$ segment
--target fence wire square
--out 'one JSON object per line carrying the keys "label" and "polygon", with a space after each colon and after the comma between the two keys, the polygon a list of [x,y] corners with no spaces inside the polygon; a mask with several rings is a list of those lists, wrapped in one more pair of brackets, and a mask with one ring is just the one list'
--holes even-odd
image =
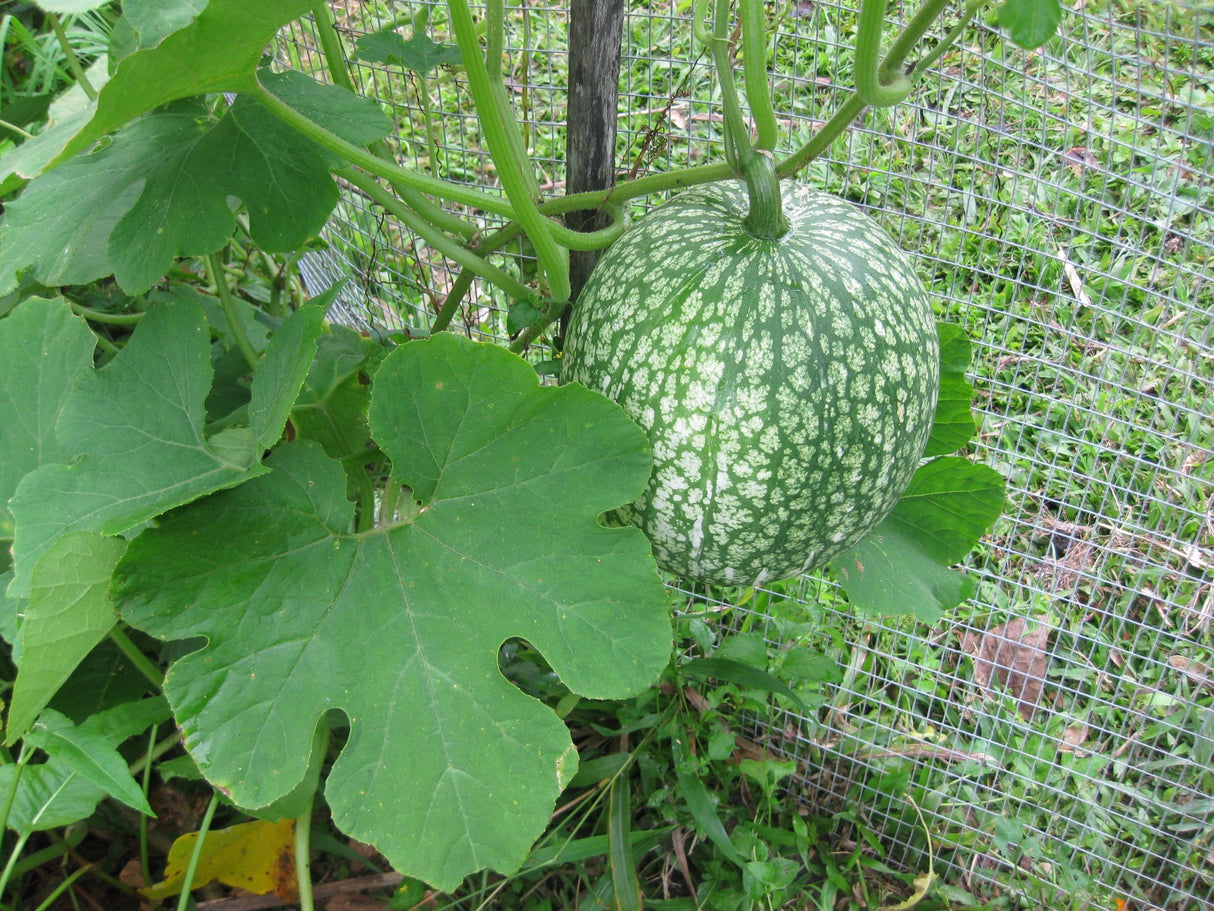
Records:
{"label": "fence wire square", "polygon": [[[810,807],[879,832],[892,859],[907,869],[926,869],[929,842],[943,878],[981,894],[1019,894],[1034,907],[1066,897],[1073,907],[1191,909],[1214,907],[1214,274],[1214,20],[1207,5],[1113,2],[1067,7],[1059,36],[1039,52],[1020,52],[982,24],[940,62],[906,103],[864,116],[803,178],[867,209],[915,259],[943,317],[963,324],[972,338],[978,433],[970,455],[998,469],[1008,482],[1008,509],[965,568],[978,581],[975,597],[934,624],[855,616],[828,578],[810,577],[755,592],[705,592],[679,586],[687,606],[764,635],[777,651],[807,642],[837,657],[845,676],[814,713],[756,720],[752,738],[799,767],[789,792]],[[625,20],[620,87],[618,172],[626,176],[721,156],[721,118],[710,67],[676,4],[631,2]],[[350,191],[328,229],[329,250],[307,259],[305,279],[315,292],[346,276],[335,314],[362,328],[423,329],[455,275],[452,266]],[[353,60],[355,78],[398,122],[394,148],[402,161],[454,181],[496,186],[457,66],[421,76]],[[787,152],[806,140],[847,93],[855,9],[816,0],[773,3],[773,95]],[[546,193],[562,192],[567,8],[532,1],[510,7],[507,53],[513,101]],[[333,5],[347,50],[362,36],[391,26],[447,40],[444,5],[340,1]],[[506,300],[481,286],[461,318],[469,334],[502,338]],[[315,33],[302,26],[283,36],[282,54],[324,79]]]}

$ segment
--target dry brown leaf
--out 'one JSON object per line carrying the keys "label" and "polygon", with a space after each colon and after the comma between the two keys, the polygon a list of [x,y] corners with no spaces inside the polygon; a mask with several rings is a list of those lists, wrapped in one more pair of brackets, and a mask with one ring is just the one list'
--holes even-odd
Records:
{"label": "dry brown leaf", "polygon": [[1041,700],[1048,666],[1047,649],[1049,630],[1044,624],[1029,630],[1026,618],[1015,618],[1008,622],[979,634],[970,632],[963,637],[962,648],[973,658],[975,680],[982,689],[991,690],[994,679],[1016,699],[1020,715],[1026,721],[1031,720]]}
{"label": "dry brown leaf", "polygon": [[1064,730],[1061,743],[1059,747],[1059,752],[1072,753],[1078,756],[1087,755],[1087,751],[1078,749],[1087,739],[1091,729],[1086,725],[1081,726],[1069,726]]}
{"label": "dry brown leaf", "polygon": [[1214,689],[1214,671],[1205,664],[1174,654],[1169,657],[1167,664],[1183,674],[1196,684]]}

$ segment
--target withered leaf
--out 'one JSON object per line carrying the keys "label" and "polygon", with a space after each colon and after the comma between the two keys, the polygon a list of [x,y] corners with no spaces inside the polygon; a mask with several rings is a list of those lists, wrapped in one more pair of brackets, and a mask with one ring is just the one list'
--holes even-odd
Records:
{"label": "withered leaf", "polygon": [[1030,629],[1025,618],[1016,618],[981,633],[967,633],[962,640],[962,649],[974,659],[974,680],[982,689],[991,690],[993,679],[1016,699],[1020,715],[1026,721],[1031,720],[1041,701],[1048,663],[1048,627],[1041,625]]}

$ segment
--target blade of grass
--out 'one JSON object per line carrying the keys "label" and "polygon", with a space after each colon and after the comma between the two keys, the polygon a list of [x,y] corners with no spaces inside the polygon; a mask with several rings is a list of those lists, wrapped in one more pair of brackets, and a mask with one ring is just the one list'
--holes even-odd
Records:
{"label": "blade of grass", "polygon": [[630,834],[631,816],[630,789],[627,775],[616,778],[611,788],[609,800],[609,862],[615,895],[615,905],[618,911],[642,911],[640,887],[637,877]]}
{"label": "blade of grass", "polygon": [[194,880],[201,857],[206,837],[219,802],[219,793],[214,792],[209,802],[200,826],[182,886],[176,911],[187,911],[190,905],[192,890],[194,886]]}

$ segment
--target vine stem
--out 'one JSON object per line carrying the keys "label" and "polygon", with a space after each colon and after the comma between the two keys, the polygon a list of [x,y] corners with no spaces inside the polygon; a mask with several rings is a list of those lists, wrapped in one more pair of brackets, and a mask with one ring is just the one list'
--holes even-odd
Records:
{"label": "vine stem", "polygon": [[259,361],[259,357],[248,336],[242,319],[228,285],[222,261],[217,253],[211,253],[203,260],[209,280],[214,284],[222,308],[237,346],[250,368],[256,369]]}
{"label": "vine stem", "polygon": [[[17,792],[22,772],[30,757],[32,752],[23,741],[15,763],[13,774],[0,806],[0,834],[8,831],[8,823]],[[28,837],[28,833],[19,836],[18,841],[12,850],[3,871],[0,875],[0,897],[2,897],[6,889],[14,867]]]}
{"label": "vine stem", "polygon": [[885,64],[881,56],[882,33],[888,0],[861,0],[855,50],[855,76],[856,92],[864,102],[875,107],[888,107],[903,101],[910,93],[914,84],[910,77]]}
{"label": "vine stem", "polygon": [[108,636],[114,643],[156,689],[162,689],[164,681],[164,675],[160,670],[135,644],[117,622],[109,631]]}
{"label": "vine stem", "polygon": [[959,20],[939,43],[917,61],[914,67],[914,75],[920,75],[934,65],[947,50],[957,42],[979,10],[986,4],[986,0],[969,0],[966,5]]}
{"label": "vine stem", "polygon": [[415,190],[444,199],[456,204],[510,218],[515,216],[514,208],[508,199],[464,185],[453,183],[397,165],[338,136],[300,113],[273,94],[259,82],[251,96],[280,120],[324,148],[369,173],[387,180],[394,185]]}
{"label": "vine stem", "polygon": [[[152,883],[148,844],[148,817],[140,812],[138,828],[140,870],[145,884]],[[150,789],[150,779],[153,762],[150,757],[155,747],[159,725],[154,724],[150,729],[148,737],[148,746],[145,755],[148,759],[142,769],[142,776],[141,787],[145,800],[149,797]]]}
{"label": "vine stem", "polygon": [[610,189],[569,195],[547,201],[539,208],[544,215],[554,215],[582,209],[598,208],[610,203],[617,203],[643,196],[686,188],[697,185],[727,179],[733,175],[733,170],[727,163],[720,162],[712,164],[695,166],[668,172],[652,174],[617,184]]}
{"label": "vine stem", "polygon": [[518,299],[533,297],[533,291],[513,276],[488,262],[423,219],[414,211],[366,175],[353,168],[341,168],[333,172],[360,190],[396,217],[407,227],[445,256],[496,285],[512,297]]}
{"label": "vine stem", "polygon": [[317,34],[327,71],[333,83],[354,93],[355,87],[349,71],[336,29],[336,21],[328,2],[313,3],[312,12],[317,28]]}
{"label": "vine stem", "polygon": [[[730,0],[716,0],[713,27],[708,45],[721,86],[725,119],[727,160],[731,158],[736,171],[746,181],[749,209],[743,225],[750,234],[762,240],[776,240],[789,231],[789,222],[783,211],[779,179],[769,152],[752,144],[742,111],[729,53],[728,39]],[[762,7],[753,0],[743,0],[743,41],[749,32],[751,42],[743,47],[747,51],[746,70],[748,100],[755,111],[753,96],[759,100],[766,136],[761,135],[759,141],[775,145],[775,119],[767,86],[766,57],[762,39],[763,29]],[[709,30],[702,23],[694,29],[697,36],[703,37]],[[696,6],[696,17],[703,17],[706,3]]]}
{"label": "vine stem", "polygon": [[772,102],[767,69],[767,48],[764,6],[762,0],[741,0],[742,39],[745,94],[755,126],[756,135],[755,149],[773,151],[778,138],[778,123]]}
{"label": "vine stem", "polygon": [[495,88],[480,47],[470,9],[466,0],[448,0],[452,30],[461,53],[466,75],[486,144],[502,186],[513,209],[513,215],[530,238],[540,266],[547,280],[550,297],[567,302],[571,291],[569,275],[568,252],[554,240],[548,220],[540,213],[533,189],[535,177],[526,173],[524,162],[530,164],[522,149],[522,140],[504,94]]}
{"label": "vine stem", "polygon": [[299,902],[301,911],[314,911],[312,880],[310,873],[310,845],[311,821],[315,792],[307,800],[307,806],[295,820],[294,833],[294,852]]}
{"label": "vine stem", "polygon": [[122,326],[136,325],[147,313],[141,312],[117,314],[100,311],[83,304],[74,301],[69,304],[73,312],[91,322],[107,325]]}
{"label": "vine stem", "polygon": [[217,792],[213,792],[200,826],[186,871],[184,880],[177,907],[177,911],[185,911],[189,908],[194,879],[196,875],[206,837],[219,802],[219,796]]}
{"label": "vine stem", "polygon": [[[703,23],[694,33],[702,40],[707,37],[706,46],[711,55],[721,88],[726,137],[726,152],[727,158],[736,175],[742,175],[755,152],[749,136],[749,129],[743,116],[729,52],[728,30],[730,5],[729,0],[716,0],[714,7],[714,18],[711,32]],[[696,5],[696,15],[703,16],[706,11],[707,1]]]}
{"label": "vine stem", "polygon": [[[788,177],[796,173],[822,154],[859,116],[867,105],[865,101],[857,91],[851,95],[822,128],[805,144],[777,164],[776,170],[779,177]],[[946,9],[948,0],[926,0],[893,43],[879,68],[886,73],[900,70],[914,47]],[[988,0],[969,0],[959,20],[939,43],[904,75],[912,84],[950,48],[957,42],[976,13],[986,4]]]}
{"label": "vine stem", "polygon": [[[11,852],[8,860],[0,876],[0,896],[6,889],[14,868],[20,855],[23,851],[26,843],[31,833],[26,832],[20,834]],[[15,781],[17,776],[13,776]]]}
{"label": "vine stem", "polygon": [[134,776],[145,772],[156,760],[182,743],[182,734],[174,728],[174,732],[162,738],[143,756],[137,757],[129,766],[130,773]]}
{"label": "vine stem", "polygon": [[[936,21],[941,17],[948,7],[949,0],[925,0],[893,42],[881,66],[884,78],[888,79],[890,75],[901,70],[910,53]],[[980,7],[985,5],[990,0],[968,0],[960,25],[962,30]],[[960,33],[955,29],[956,34],[951,33],[938,46],[940,54],[955,42]],[[921,61],[908,76],[917,76],[926,68]]]}
{"label": "vine stem", "polygon": [[[730,178],[733,172],[726,163],[716,163],[650,175],[620,183],[611,188],[563,196],[547,200],[538,207],[545,216],[557,216],[584,209],[603,209],[611,213],[617,209],[624,215],[622,203],[635,198]],[[472,250],[479,255],[496,250],[522,234],[521,226],[516,222],[511,222],[481,241]],[[445,329],[458,309],[459,302],[468,289],[452,288],[430,330],[434,333]],[[599,237],[605,241],[607,231],[623,231],[627,224],[612,224],[600,231],[587,234],[575,233],[580,241]],[[462,271],[459,279],[470,284],[473,276]],[[557,225],[557,237],[567,229]]]}
{"label": "vine stem", "polygon": [[0,118],[0,129],[8,130],[21,137],[22,139],[27,140],[34,138],[35,135],[23,129],[15,124]]}
{"label": "vine stem", "polygon": [[[312,13],[317,26],[317,32],[327,72],[334,83],[351,92],[357,92],[337,30],[337,24],[328,2],[318,2],[313,5]],[[469,237],[474,233],[475,227],[431,202],[423,193],[400,182],[388,178],[395,190],[408,205],[429,221],[458,236]],[[393,164],[392,155],[384,141],[379,139],[368,147],[371,153],[388,164]],[[427,123],[427,135],[429,142],[433,144],[429,123],[430,115],[428,105],[423,108]],[[427,98],[424,75],[421,81]],[[434,159],[433,151],[430,156],[433,163]]]}
{"label": "vine stem", "polygon": [[518,337],[511,342],[507,349],[515,353],[522,353],[534,340],[538,338],[547,327],[558,320],[566,307],[567,302],[553,300],[540,320],[520,333]]}
{"label": "vine stem", "polygon": [[801,170],[812,161],[819,157],[859,116],[866,106],[864,101],[854,92],[832,116],[829,121],[820,128],[809,141],[777,164],[776,171],[780,177],[789,177]]}
{"label": "vine stem", "polygon": [[[504,61],[505,13],[505,0],[486,0],[486,73],[492,98],[492,114],[506,124],[516,123],[505,84]],[[523,136],[519,130],[507,128],[504,132],[510,148],[510,155],[517,164],[532,200],[538,200],[540,193],[539,185],[533,168],[527,166],[530,162]]]}
{"label": "vine stem", "polygon": [[750,208],[742,224],[751,235],[762,240],[776,241],[790,230],[790,222],[783,210],[779,182],[774,163],[769,153],[762,151],[755,153],[744,172]]}

